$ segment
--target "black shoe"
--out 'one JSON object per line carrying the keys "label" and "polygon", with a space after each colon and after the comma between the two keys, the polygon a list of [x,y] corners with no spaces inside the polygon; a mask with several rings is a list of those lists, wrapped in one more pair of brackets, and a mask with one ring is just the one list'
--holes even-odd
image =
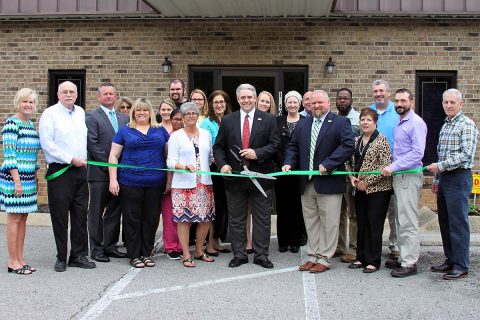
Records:
{"label": "black shoe", "polygon": [[396,269],[401,267],[401,263],[396,259],[388,259],[385,263],[385,267],[391,269]]}
{"label": "black shoe", "polygon": [[166,254],[167,258],[171,260],[179,260],[181,259],[181,255],[180,253],[176,251],[172,251],[172,252]]}
{"label": "black shoe", "polygon": [[302,235],[299,242],[299,245],[302,246],[306,245],[308,237],[306,235]]}
{"label": "black shoe", "polygon": [[210,256],[217,257],[219,256],[219,252],[215,251],[217,252],[210,252],[207,250],[205,250],[206,254]]}
{"label": "black shoe", "polygon": [[62,272],[66,271],[66,261],[57,259],[56,264],[55,262],[54,270],[57,272]]}
{"label": "black shoe", "polygon": [[448,280],[456,280],[464,278],[468,276],[468,272],[464,272],[457,270],[453,270],[443,275],[443,279]]}
{"label": "black shoe", "polygon": [[77,267],[85,269],[92,269],[96,267],[95,263],[91,261],[89,261],[85,256],[82,256],[78,257],[70,258],[68,264],[69,267]]}
{"label": "black shoe", "polygon": [[290,247],[286,246],[279,246],[279,252],[283,253],[288,251],[288,248]]}
{"label": "black shoe", "polygon": [[290,246],[290,251],[293,253],[298,253],[300,248],[298,247],[300,246]]}
{"label": "black shoe", "polygon": [[235,268],[240,266],[240,265],[248,263],[248,258],[242,259],[235,257],[230,261],[230,262],[228,266],[231,268]]}
{"label": "black shoe", "polygon": [[404,267],[402,266],[391,271],[391,276],[399,278],[407,277],[412,275],[416,275],[417,273],[417,267],[415,263],[414,265],[413,265],[409,267]]}
{"label": "black shoe", "polygon": [[252,262],[264,268],[270,269],[274,267],[273,263],[267,258],[263,259],[256,259]]}
{"label": "black shoe", "polygon": [[102,253],[98,253],[100,254],[92,255],[91,257],[93,260],[104,263],[109,262],[110,262],[110,258],[106,255]]}
{"label": "black shoe", "polygon": [[434,272],[438,272],[447,273],[451,272],[453,269],[452,265],[446,264],[448,263],[444,263],[440,265],[437,265],[431,266],[430,271]]}
{"label": "black shoe", "polygon": [[108,257],[119,258],[127,258],[127,256],[128,258],[127,253],[125,253],[121,252],[116,249],[117,250],[111,251],[113,252],[106,253],[104,254]]}

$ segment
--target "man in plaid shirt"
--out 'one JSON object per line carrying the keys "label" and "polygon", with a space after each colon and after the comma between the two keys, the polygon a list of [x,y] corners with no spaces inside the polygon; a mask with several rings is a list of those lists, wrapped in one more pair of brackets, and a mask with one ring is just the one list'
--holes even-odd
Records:
{"label": "man in plaid shirt", "polygon": [[437,194],[437,200],[438,216],[444,251],[446,259],[442,264],[431,267],[431,272],[444,272],[443,279],[454,280],[468,276],[470,235],[468,215],[469,198],[472,188],[472,175],[471,175],[478,136],[478,130],[474,122],[463,114],[462,109],[464,105],[462,94],[458,89],[449,89],[443,93],[443,107],[447,117],[440,133],[437,149],[439,159],[437,163],[433,163],[426,168],[436,176],[432,188],[433,192]]}

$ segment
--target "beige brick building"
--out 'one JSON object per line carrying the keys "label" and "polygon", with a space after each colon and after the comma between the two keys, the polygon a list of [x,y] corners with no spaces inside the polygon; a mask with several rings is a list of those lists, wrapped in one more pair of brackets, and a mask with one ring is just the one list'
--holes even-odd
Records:
{"label": "beige brick building", "polygon": [[[104,81],[114,82],[121,94],[133,97],[146,96],[156,105],[168,95],[169,80],[176,78],[191,80],[194,66],[262,68],[302,67],[306,73],[305,87],[325,90],[333,94],[337,88],[347,87],[353,90],[354,104],[357,108],[367,107],[372,101],[370,94],[372,80],[381,78],[389,81],[393,90],[404,87],[414,90],[418,88],[420,76],[434,72],[449,72],[454,76],[457,88],[463,92],[466,98],[465,113],[480,125],[480,111],[478,107],[480,100],[480,23],[479,19],[400,18],[380,17],[370,18],[264,18],[200,19],[130,19],[118,18],[53,20],[31,19],[23,21],[0,20],[0,68],[3,80],[0,90],[0,123],[14,113],[12,103],[15,92],[22,87],[32,87],[41,95],[35,121],[39,119],[41,113],[49,104],[49,73],[56,70],[79,70],[85,73],[85,107],[88,111],[97,105],[95,94],[97,86]],[[163,73],[161,66],[165,55],[173,62],[172,73]],[[325,65],[330,55],[337,65],[334,74],[326,74]],[[41,179],[39,203],[47,204],[46,183]],[[434,198],[426,196],[423,201],[433,206]],[[480,168],[478,164],[479,155],[477,151],[476,169]],[[44,175],[44,164],[40,176]]]}

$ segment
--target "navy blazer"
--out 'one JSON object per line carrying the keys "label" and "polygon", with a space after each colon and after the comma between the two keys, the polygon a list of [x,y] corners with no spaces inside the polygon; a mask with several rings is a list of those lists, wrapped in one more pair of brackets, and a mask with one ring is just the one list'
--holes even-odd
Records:
{"label": "navy blazer", "polygon": [[[251,131],[249,144],[249,148],[254,149],[258,159],[248,161],[248,170],[264,173],[270,173],[274,171],[275,165],[275,159],[280,147],[280,139],[277,127],[276,119],[274,115],[255,109]],[[213,147],[213,153],[216,164],[219,170],[226,164],[231,166],[233,172],[241,172],[243,169],[230,151],[233,145],[242,148],[240,111],[237,111],[223,117],[215,143]],[[256,189],[251,181],[245,178],[233,178],[225,180],[225,186],[231,191],[247,188],[252,188]],[[273,186],[272,180],[262,179],[257,179],[265,190]]]}
{"label": "navy blazer", "polygon": [[[352,131],[349,119],[329,112],[326,116],[318,135],[315,149],[313,166],[314,170],[318,169],[321,163],[329,173],[335,170],[344,170],[344,163],[351,158],[354,151],[355,143],[354,135]],[[292,138],[287,147],[285,155],[284,165],[290,165],[293,170],[308,170],[310,157],[311,130],[314,117],[308,117],[299,121],[293,133]],[[316,192],[320,194],[334,194],[346,192],[346,180],[344,175],[314,175],[312,178]],[[300,193],[304,194],[308,176],[300,176]]]}
{"label": "navy blazer", "polygon": [[[110,153],[112,142],[112,137],[116,134],[110,121],[110,120],[101,107],[99,107],[86,114],[85,120],[88,131],[87,136],[87,142],[88,160],[104,162],[108,162],[108,158]],[[93,166],[89,164],[87,173],[88,181],[109,181],[108,167]],[[129,122],[129,118],[125,115],[116,111],[116,115],[119,128]]]}

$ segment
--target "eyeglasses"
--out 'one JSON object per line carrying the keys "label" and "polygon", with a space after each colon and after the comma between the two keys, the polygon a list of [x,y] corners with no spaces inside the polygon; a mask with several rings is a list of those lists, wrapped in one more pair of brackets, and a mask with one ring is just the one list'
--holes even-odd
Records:
{"label": "eyeglasses", "polygon": [[67,95],[68,94],[72,95],[76,94],[76,91],[72,90],[65,90],[58,92],[63,95]]}
{"label": "eyeglasses", "polygon": [[213,104],[217,105],[221,105],[226,103],[227,102],[223,100],[221,101],[214,101]]}
{"label": "eyeglasses", "polygon": [[194,98],[190,100],[194,102],[200,102],[205,100],[202,98]]}
{"label": "eyeglasses", "polygon": [[171,121],[176,122],[181,122],[184,120],[180,118],[172,118]]}
{"label": "eyeglasses", "polygon": [[121,104],[120,109],[126,109],[130,110],[131,108],[131,106],[122,105]]}
{"label": "eyeglasses", "polygon": [[184,114],[185,117],[189,116],[190,117],[194,117],[198,116],[198,114],[193,112],[191,112]]}

